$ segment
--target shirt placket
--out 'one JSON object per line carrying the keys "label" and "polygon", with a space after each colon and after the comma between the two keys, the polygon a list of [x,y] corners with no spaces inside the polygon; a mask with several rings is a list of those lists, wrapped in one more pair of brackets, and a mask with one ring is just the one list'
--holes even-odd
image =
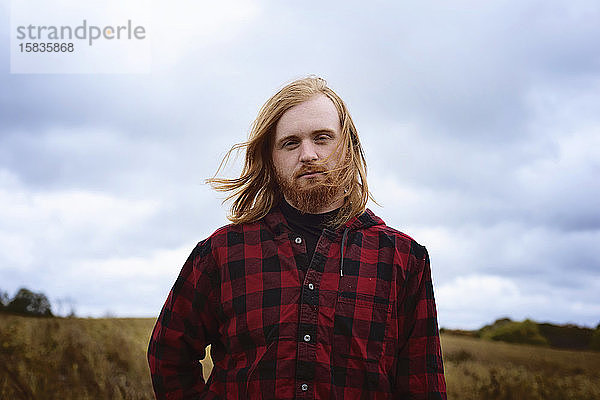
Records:
{"label": "shirt placket", "polygon": [[[318,242],[312,259],[303,280],[299,308],[299,321],[297,343],[296,393],[296,398],[311,399],[315,397],[314,387],[317,343],[316,340],[318,317],[319,284],[326,259],[322,254],[327,254],[327,250],[330,244],[328,239],[321,235]],[[302,250],[306,252],[304,240],[298,235],[293,240],[295,246],[303,246]],[[301,249],[296,247],[296,251]]]}

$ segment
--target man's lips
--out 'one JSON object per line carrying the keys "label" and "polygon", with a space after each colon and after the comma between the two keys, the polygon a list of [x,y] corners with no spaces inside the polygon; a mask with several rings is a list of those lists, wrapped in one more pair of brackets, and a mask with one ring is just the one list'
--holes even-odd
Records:
{"label": "man's lips", "polygon": [[300,175],[300,177],[313,177],[321,174],[321,172],[313,171],[315,172],[307,172]]}
{"label": "man's lips", "polygon": [[307,170],[299,172],[296,176],[296,178],[307,177],[307,178],[314,177],[315,177],[322,174],[325,171],[319,170]]}

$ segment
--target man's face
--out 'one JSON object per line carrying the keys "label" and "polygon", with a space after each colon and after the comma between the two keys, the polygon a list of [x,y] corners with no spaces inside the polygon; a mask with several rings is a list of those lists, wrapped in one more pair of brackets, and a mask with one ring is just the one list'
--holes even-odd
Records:
{"label": "man's face", "polygon": [[337,110],[331,100],[322,94],[317,94],[306,101],[291,108],[284,113],[276,125],[273,151],[272,156],[278,183],[286,200],[293,206],[301,211],[309,213],[322,213],[331,211],[343,205],[342,189],[337,185],[331,185],[337,182],[336,177],[340,174],[332,170],[340,157],[335,153],[341,138],[341,127]]}

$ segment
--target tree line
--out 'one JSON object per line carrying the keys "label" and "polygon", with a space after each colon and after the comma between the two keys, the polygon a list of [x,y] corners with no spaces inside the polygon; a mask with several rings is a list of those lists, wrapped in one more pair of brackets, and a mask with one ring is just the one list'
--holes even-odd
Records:
{"label": "tree line", "polygon": [[511,343],[527,344],[574,350],[589,350],[600,351],[600,323],[594,328],[582,327],[572,324],[559,325],[548,323],[541,323],[526,319],[523,321],[513,321],[509,318],[500,318],[493,323],[485,326],[477,330],[454,330],[442,328],[439,330],[444,333],[481,338],[496,341],[501,341]]}
{"label": "tree line", "polygon": [[15,297],[10,298],[7,292],[0,290],[0,312],[5,312],[23,315],[43,317],[53,317],[53,315],[51,304],[46,295],[40,292],[38,293],[32,291],[26,288],[20,288],[14,296]]}

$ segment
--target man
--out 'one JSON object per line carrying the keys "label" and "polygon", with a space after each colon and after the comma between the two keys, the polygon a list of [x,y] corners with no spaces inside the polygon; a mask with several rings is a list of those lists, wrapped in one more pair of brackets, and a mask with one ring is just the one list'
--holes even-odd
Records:
{"label": "man", "polygon": [[[231,149],[246,148],[245,164],[239,179],[209,179],[217,190],[232,192],[232,224],[221,228],[196,246],[180,272],[155,326],[149,346],[148,356],[156,397],[164,399],[446,399],[446,391],[428,254],[426,249],[406,235],[391,228],[365,207],[369,197],[365,160],[356,129],[343,101],[320,78],[309,77],[290,83],[265,103],[253,125],[248,141]],[[208,344],[214,365],[209,380],[204,383],[200,361]]]}

